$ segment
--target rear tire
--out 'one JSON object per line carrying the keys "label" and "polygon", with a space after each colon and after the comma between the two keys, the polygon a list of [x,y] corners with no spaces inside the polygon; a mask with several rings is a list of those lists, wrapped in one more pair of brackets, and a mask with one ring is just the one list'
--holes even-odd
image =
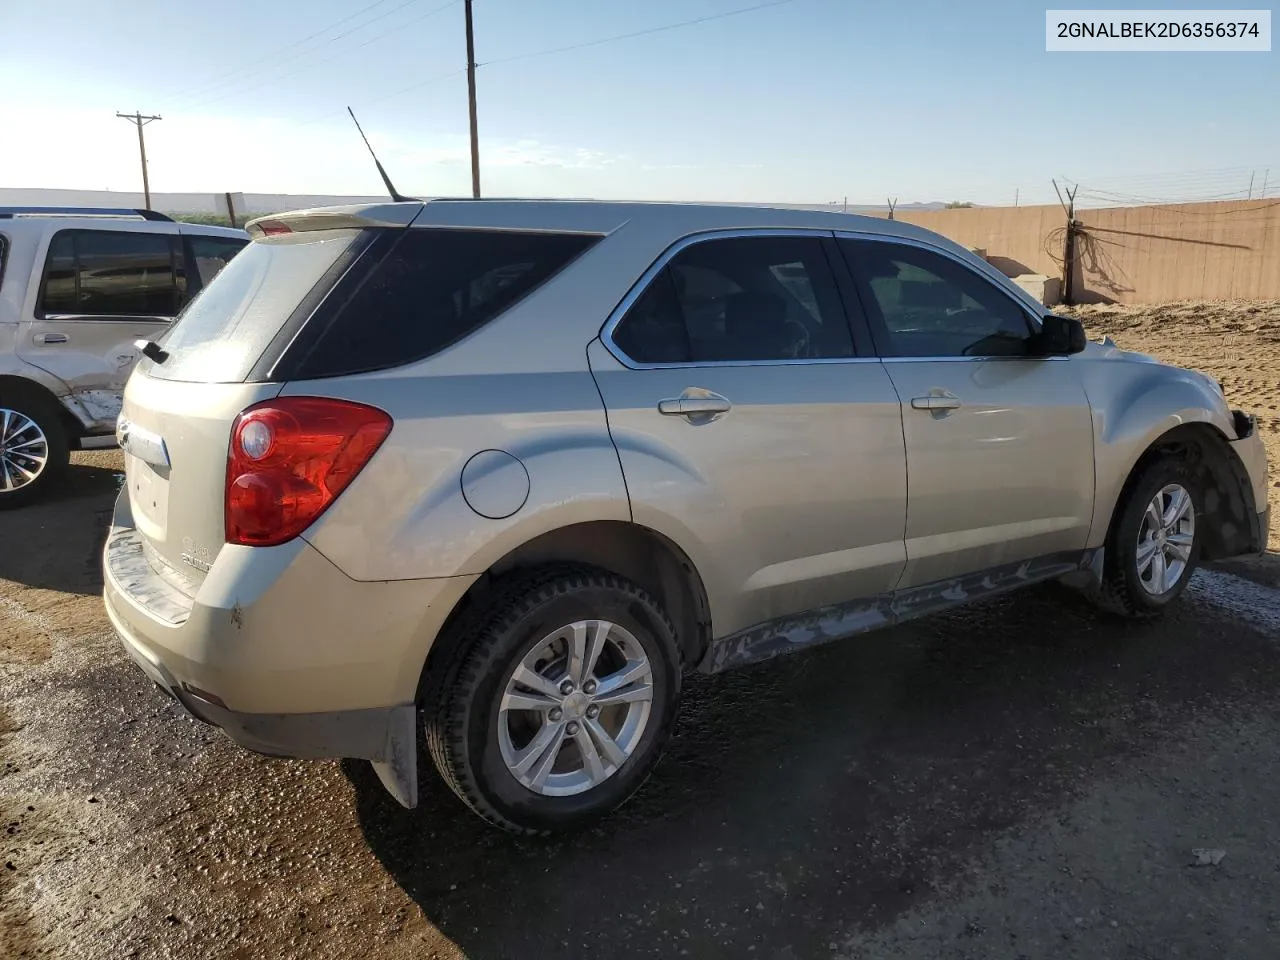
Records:
{"label": "rear tire", "polygon": [[8,389],[0,390],[0,509],[21,507],[40,499],[60,478],[69,465],[69,443],[61,412],[55,401],[46,398],[31,390]]}
{"label": "rear tire", "polygon": [[485,611],[456,625],[465,635],[440,638],[452,655],[435,682],[430,682],[423,714],[428,748],[445,783],[478,815],[511,833],[542,835],[579,828],[622,804],[642,785],[660,756],[677,714],[681,675],[674,627],[658,603],[639,586],[613,574],[588,568],[560,567],[513,576],[484,601]]}
{"label": "rear tire", "polygon": [[1201,541],[1199,520],[1203,515],[1202,491],[1194,476],[1180,460],[1163,456],[1142,470],[1118,510],[1108,535],[1103,581],[1090,598],[1108,612],[1136,620],[1158,616],[1183,593],[1199,561]]}

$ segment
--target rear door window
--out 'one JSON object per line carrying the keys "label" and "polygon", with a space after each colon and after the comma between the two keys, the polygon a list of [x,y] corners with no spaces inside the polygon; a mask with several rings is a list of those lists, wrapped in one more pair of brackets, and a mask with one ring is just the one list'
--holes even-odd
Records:
{"label": "rear door window", "polygon": [[402,365],[431,356],[487,324],[554,276],[599,239],[595,235],[425,228],[403,230],[389,249],[376,250],[347,276],[310,321],[276,373],[282,379],[308,379],[371,371]]}
{"label": "rear door window", "polygon": [[179,293],[177,280],[175,238],[171,235],[140,232],[88,230],[65,230],[53,235],[48,252],[40,305],[45,314],[67,314],[83,317],[172,317],[177,313]]}
{"label": "rear door window", "polygon": [[732,363],[844,358],[855,356],[850,327],[822,241],[816,237],[763,235],[709,240],[695,243],[676,254],[622,319],[611,336],[616,347],[636,363]]}

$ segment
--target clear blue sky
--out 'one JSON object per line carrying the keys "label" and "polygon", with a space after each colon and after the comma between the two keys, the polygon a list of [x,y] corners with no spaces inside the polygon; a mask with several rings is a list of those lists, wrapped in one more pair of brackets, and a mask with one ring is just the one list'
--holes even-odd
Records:
{"label": "clear blue sky", "polygon": [[[1044,51],[1045,5],[1023,2],[797,0],[713,21],[568,52],[507,62],[494,61],[752,6],[760,0],[474,0],[484,191],[493,194],[807,202],[964,199],[990,203],[1052,200],[1051,176],[1081,180],[1084,188],[1158,197],[1205,196],[1245,190],[1251,170],[1271,169],[1269,195],[1280,195],[1280,54],[1051,54]],[[165,117],[147,128],[153,190],[378,193],[381,185],[342,109],[353,105],[401,191],[436,195],[469,193],[463,4],[432,0],[224,0],[216,5],[137,0],[117,5],[94,0],[0,0],[1,186],[138,189],[136,137],[114,111],[139,109]]]}

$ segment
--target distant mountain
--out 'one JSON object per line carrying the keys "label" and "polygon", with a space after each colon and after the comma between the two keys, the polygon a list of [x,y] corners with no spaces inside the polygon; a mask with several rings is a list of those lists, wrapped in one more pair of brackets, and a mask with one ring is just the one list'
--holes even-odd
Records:
{"label": "distant mountain", "polygon": [[[67,206],[135,208],[143,206],[144,200],[142,193],[114,191],[0,187],[0,206]],[[308,195],[244,193],[248,213],[264,214],[318,206],[385,201],[385,195]],[[155,209],[169,213],[213,213],[217,210],[215,195],[210,193],[152,193],[152,204]],[[850,213],[886,213],[889,206],[835,202],[814,204],[794,203],[752,203],[747,205],[790,209],[846,211]],[[899,203],[895,210],[910,211],[944,209],[944,202]]]}

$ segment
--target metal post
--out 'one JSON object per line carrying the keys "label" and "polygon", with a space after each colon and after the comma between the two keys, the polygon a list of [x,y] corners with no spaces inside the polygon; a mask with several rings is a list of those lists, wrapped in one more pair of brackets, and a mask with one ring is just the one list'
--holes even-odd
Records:
{"label": "metal post", "polygon": [[1076,271],[1076,239],[1079,225],[1074,215],[1074,201],[1078,185],[1068,190],[1067,194],[1069,203],[1067,213],[1068,215],[1064,248],[1064,289],[1062,293],[1062,302],[1069,306],[1074,304],[1073,290]]}
{"label": "metal post", "polygon": [[481,198],[478,142],[478,133],[475,74],[476,66],[474,51],[474,40],[472,10],[472,0],[465,0],[465,30],[466,34],[468,87],[473,198]]}

